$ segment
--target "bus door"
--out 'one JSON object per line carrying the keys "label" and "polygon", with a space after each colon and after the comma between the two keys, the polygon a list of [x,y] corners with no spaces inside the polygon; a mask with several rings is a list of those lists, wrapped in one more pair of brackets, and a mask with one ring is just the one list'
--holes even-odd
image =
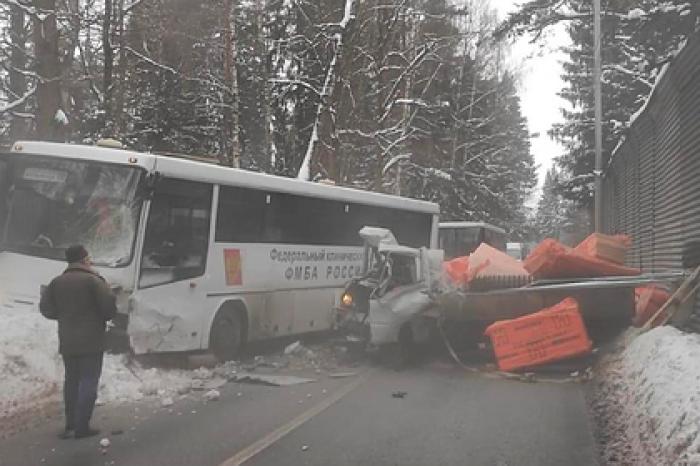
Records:
{"label": "bus door", "polygon": [[137,291],[134,295],[128,330],[132,346],[136,353],[156,351],[180,351],[198,349],[202,346],[201,338],[202,322],[206,315],[205,311],[207,287],[206,273],[210,234],[212,198],[213,187],[209,184],[167,178],[159,181],[150,205],[143,243]]}

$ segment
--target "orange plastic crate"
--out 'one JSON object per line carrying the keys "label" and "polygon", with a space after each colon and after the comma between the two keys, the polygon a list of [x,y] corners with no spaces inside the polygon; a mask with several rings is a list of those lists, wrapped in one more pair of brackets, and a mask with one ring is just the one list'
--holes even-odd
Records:
{"label": "orange plastic crate", "polygon": [[491,338],[499,369],[506,371],[539,365],[588,353],[592,348],[576,299],[568,298],[556,305],[517,319],[496,322],[487,328],[485,334]]}

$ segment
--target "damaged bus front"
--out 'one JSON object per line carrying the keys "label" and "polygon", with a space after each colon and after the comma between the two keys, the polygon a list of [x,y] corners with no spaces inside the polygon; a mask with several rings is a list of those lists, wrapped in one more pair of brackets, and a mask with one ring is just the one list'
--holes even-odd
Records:
{"label": "damaged bus front", "polygon": [[391,231],[382,228],[366,227],[359,232],[365,243],[364,267],[362,275],[349,282],[343,295],[339,309],[339,318],[349,330],[363,334],[371,344],[379,346],[396,343],[409,344],[425,341],[429,338],[433,317],[430,313],[434,305],[427,291],[440,279],[443,256],[443,251],[425,248],[411,248],[399,245]]}
{"label": "damaged bus front", "polygon": [[123,314],[126,310],[129,293],[133,288],[136,265],[137,233],[147,192],[147,174],[152,168],[152,159],[147,156],[129,156],[122,150],[33,142],[15,144],[10,152],[0,155],[0,275],[0,310],[33,311],[39,302],[41,288],[65,269],[64,255],[66,248],[73,244],[83,244],[89,250],[94,266],[107,280],[117,292],[119,307]]}

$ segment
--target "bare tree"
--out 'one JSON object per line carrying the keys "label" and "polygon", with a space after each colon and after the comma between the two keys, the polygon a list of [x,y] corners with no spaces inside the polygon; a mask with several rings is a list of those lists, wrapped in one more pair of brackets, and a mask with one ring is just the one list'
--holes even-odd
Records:
{"label": "bare tree", "polygon": [[67,123],[65,114],[61,107],[61,82],[59,57],[56,0],[34,0],[33,4],[36,10],[33,20],[33,35],[36,58],[36,73],[38,81],[37,92],[37,109],[35,122],[37,139],[59,141],[64,139],[64,128]]}
{"label": "bare tree", "polygon": [[[316,157],[320,148],[321,140],[320,133],[324,130],[322,122],[326,121],[326,129],[332,139],[337,138],[336,131],[335,108],[336,103],[333,98],[337,82],[339,78],[339,70],[342,66],[343,42],[349,31],[351,23],[354,18],[354,10],[355,4],[354,0],[345,0],[345,4],[343,16],[340,22],[330,26],[335,28],[334,36],[334,43],[335,47],[331,61],[327,69],[323,85],[310,139],[297,178],[304,180],[309,180],[311,176],[311,161]],[[335,167],[329,167],[331,172],[335,171]]]}
{"label": "bare tree", "polygon": [[222,162],[237,168],[240,167],[241,147],[240,149],[238,94],[238,80],[236,67],[237,51],[236,24],[232,0],[225,0],[223,17],[224,25],[224,81],[228,88],[227,110],[224,115],[223,147],[225,148]]}
{"label": "bare tree", "polygon": [[9,134],[10,141],[26,137],[28,130],[26,118],[27,98],[34,92],[35,88],[28,93],[26,69],[28,59],[26,45],[27,37],[26,18],[24,10],[20,5],[10,5],[10,22],[9,41],[7,45],[10,49],[9,54],[8,72],[9,76],[9,99],[15,103],[10,112],[12,116],[10,121]]}

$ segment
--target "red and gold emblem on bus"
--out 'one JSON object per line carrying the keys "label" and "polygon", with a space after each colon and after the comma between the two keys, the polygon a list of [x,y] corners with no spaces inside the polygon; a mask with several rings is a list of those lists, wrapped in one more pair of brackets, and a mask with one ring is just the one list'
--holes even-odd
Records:
{"label": "red and gold emblem on bus", "polygon": [[226,282],[228,286],[242,285],[242,267],[240,251],[239,249],[224,249],[224,257],[226,278]]}

